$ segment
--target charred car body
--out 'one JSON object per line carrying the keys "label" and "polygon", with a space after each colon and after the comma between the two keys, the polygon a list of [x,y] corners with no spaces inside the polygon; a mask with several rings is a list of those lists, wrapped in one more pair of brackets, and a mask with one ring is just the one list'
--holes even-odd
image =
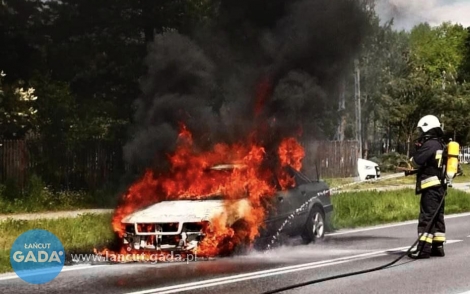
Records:
{"label": "charred car body", "polygon": [[[227,206],[227,200],[222,196],[215,195],[206,197],[202,200],[180,200],[162,201],[128,215],[121,221],[126,228],[126,232],[123,238],[123,243],[128,246],[128,250],[193,250],[204,237],[203,229],[215,217],[224,214]],[[283,191],[279,189],[271,199],[273,208],[269,210],[259,235],[255,241],[255,247],[264,248],[267,243],[283,225],[282,234],[289,237],[300,236],[307,243],[313,242],[324,237],[325,232],[331,230],[330,222],[333,210],[328,186],[324,181],[310,179],[300,172],[292,168],[287,168],[295,182],[294,187]],[[226,225],[236,228],[243,220],[249,209],[250,203],[247,198],[235,199],[229,204],[233,215],[227,219]],[[235,168],[233,164],[216,166],[212,169],[223,170],[229,170]]]}

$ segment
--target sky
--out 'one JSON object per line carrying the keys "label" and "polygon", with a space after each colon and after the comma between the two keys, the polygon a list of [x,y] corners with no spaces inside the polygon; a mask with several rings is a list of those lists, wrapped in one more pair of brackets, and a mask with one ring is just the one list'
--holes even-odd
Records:
{"label": "sky", "polygon": [[422,22],[428,22],[431,26],[435,26],[447,21],[460,24],[466,27],[470,27],[470,0],[377,0],[376,10],[382,20],[385,21],[394,18],[394,28],[398,30],[410,30],[413,26]]}

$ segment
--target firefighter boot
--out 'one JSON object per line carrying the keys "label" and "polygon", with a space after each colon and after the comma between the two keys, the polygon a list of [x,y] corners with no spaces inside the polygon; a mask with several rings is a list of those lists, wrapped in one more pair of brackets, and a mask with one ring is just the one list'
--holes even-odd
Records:
{"label": "firefighter boot", "polygon": [[442,257],[446,256],[445,255],[444,249],[443,246],[443,242],[436,242],[434,241],[432,245],[431,256]]}
{"label": "firefighter boot", "polygon": [[431,244],[423,241],[419,241],[417,248],[417,249],[408,253],[408,257],[414,259],[425,259],[430,258],[431,254]]}

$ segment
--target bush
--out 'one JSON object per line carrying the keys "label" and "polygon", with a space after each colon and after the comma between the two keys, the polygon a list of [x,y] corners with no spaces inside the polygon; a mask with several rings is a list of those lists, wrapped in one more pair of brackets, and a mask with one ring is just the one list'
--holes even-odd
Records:
{"label": "bush", "polygon": [[377,157],[371,158],[370,160],[378,164],[381,170],[382,171],[386,172],[390,172],[395,171],[397,167],[409,167],[408,164],[409,158],[408,160],[407,156],[396,152],[393,152],[389,153],[383,154]]}
{"label": "bush", "polygon": [[20,198],[22,194],[18,184],[14,179],[8,178],[5,182],[2,189],[1,198],[5,200],[13,201],[16,199]]}
{"label": "bush", "polygon": [[0,185],[0,199],[2,199],[6,198],[4,195],[6,187],[5,185],[1,184]]}
{"label": "bush", "polygon": [[27,186],[25,190],[24,197],[29,199],[28,203],[29,202],[36,203],[42,203],[52,196],[52,193],[51,193],[47,190],[46,185],[40,177],[35,174],[33,174],[30,178]]}

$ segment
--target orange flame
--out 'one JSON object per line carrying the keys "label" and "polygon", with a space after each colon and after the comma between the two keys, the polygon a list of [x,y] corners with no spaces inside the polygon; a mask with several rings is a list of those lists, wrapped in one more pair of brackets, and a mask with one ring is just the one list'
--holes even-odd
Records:
{"label": "orange flame", "polygon": [[278,149],[278,154],[281,162],[281,166],[285,166],[289,165],[298,171],[300,171],[302,167],[302,160],[305,156],[305,152],[301,145],[297,141],[295,138],[287,138],[282,141]]}
{"label": "orange flame", "polygon": [[278,149],[278,154],[280,161],[281,168],[279,172],[279,184],[283,189],[287,189],[294,186],[295,180],[282,168],[288,166],[292,167],[296,170],[300,171],[302,167],[302,159],[304,158],[305,154],[304,150],[300,144],[293,138],[287,138],[282,141]]}
{"label": "orange flame", "polygon": [[[121,239],[126,230],[121,221],[125,216],[139,209],[164,200],[187,199],[202,199],[215,194],[224,196],[225,202],[225,214],[212,219],[209,225],[204,226],[205,237],[200,243],[197,249],[198,256],[215,256],[224,252],[230,252],[236,244],[245,240],[252,242],[259,234],[259,230],[263,225],[269,206],[270,200],[277,191],[272,177],[277,176],[282,188],[285,189],[292,185],[292,179],[281,169],[276,174],[262,165],[266,158],[265,148],[256,144],[216,144],[212,150],[207,152],[199,152],[194,148],[191,132],[182,124],[177,147],[174,153],[168,156],[172,167],[167,174],[156,175],[149,169],[141,179],[134,183],[123,197],[120,205],[116,208],[112,223],[115,231]],[[295,138],[285,138],[278,147],[278,154],[281,168],[290,165],[297,170],[301,169],[304,150]],[[250,204],[243,211],[245,226],[233,229],[230,225],[240,212],[240,207],[234,207],[231,200],[239,199],[246,196]],[[208,169],[216,165],[232,163],[242,164],[244,168],[237,168],[222,172]],[[123,245],[120,253],[128,253]]]}

